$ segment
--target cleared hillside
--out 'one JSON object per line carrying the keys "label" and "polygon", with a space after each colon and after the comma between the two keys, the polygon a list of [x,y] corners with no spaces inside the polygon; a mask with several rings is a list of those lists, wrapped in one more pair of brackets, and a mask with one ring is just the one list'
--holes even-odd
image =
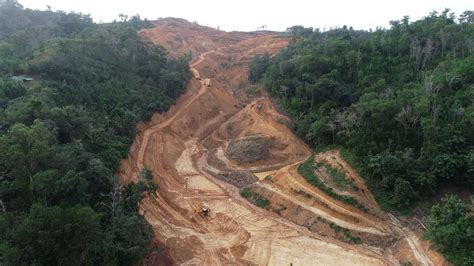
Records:
{"label": "cleared hillside", "polygon": [[[352,194],[368,207],[365,211],[332,197],[307,181],[298,171],[298,166],[309,158],[312,151],[286,127],[291,121],[277,109],[267,96],[248,97],[245,92],[249,86],[247,65],[255,55],[266,53],[272,55],[288,45],[289,39],[267,32],[251,33],[223,32],[177,19],[163,19],[155,23],[155,28],[140,31],[142,36],[173,51],[172,56],[178,56],[192,50],[193,60],[190,66],[194,75],[185,92],[168,112],[154,115],[151,122],[137,126],[140,131],[132,146],[128,159],[122,162],[120,174],[123,184],[140,180],[140,174],[145,167],[151,169],[154,176],[153,181],[159,185],[156,195],[148,194],[140,205],[141,212],[153,227],[155,238],[167,246],[170,255],[176,263],[199,264],[239,264],[280,265],[289,264],[372,265],[396,264],[400,261],[409,261],[416,265],[439,265],[444,263],[442,258],[397,221],[380,210],[361,178],[334,152],[323,154],[332,163],[336,162],[349,173],[354,186],[363,193]],[[265,139],[265,156],[252,155],[253,160],[235,160],[236,156],[229,156],[229,145],[239,150],[238,143],[250,138],[252,142]],[[251,171],[264,181],[257,181],[241,171]],[[244,153],[258,152],[243,144]],[[243,177],[248,184],[244,189],[238,188]]]}

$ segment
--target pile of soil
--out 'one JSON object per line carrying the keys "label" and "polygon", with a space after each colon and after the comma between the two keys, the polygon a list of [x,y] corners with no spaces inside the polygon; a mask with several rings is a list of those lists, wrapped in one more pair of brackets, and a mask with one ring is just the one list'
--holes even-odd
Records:
{"label": "pile of soil", "polygon": [[272,142],[272,138],[264,135],[259,134],[237,139],[231,140],[227,148],[227,156],[231,159],[239,163],[247,163],[256,161],[261,160],[267,160],[269,157],[269,147]]}
{"label": "pile of soil", "polygon": [[234,171],[222,172],[217,175],[217,178],[235,186],[239,188],[241,188],[250,184],[252,184],[258,181],[259,179],[251,172],[246,170],[243,170],[239,171]]}

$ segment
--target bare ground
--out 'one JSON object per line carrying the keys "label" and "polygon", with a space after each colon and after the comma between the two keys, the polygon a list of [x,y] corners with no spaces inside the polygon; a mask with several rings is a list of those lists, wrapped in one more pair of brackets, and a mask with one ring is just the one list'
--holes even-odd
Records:
{"label": "bare ground", "polygon": [[[297,172],[298,165],[310,156],[311,150],[288,129],[289,119],[278,112],[267,96],[248,100],[244,92],[247,85],[247,65],[253,56],[267,52],[273,55],[288,44],[288,39],[278,37],[273,33],[226,33],[177,19],[164,19],[155,23],[155,28],[142,30],[142,36],[170,50],[172,56],[179,56],[189,51],[193,51],[194,59],[190,66],[194,77],[189,83],[186,91],[166,113],[154,115],[151,121],[137,126],[140,131],[130,150],[129,158],[121,163],[121,182],[137,182],[141,170],[146,166],[154,172],[155,180],[160,186],[155,196],[147,195],[140,204],[140,211],[152,226],[157,243],[166,245],[166,252],[175,264],[210,265],[237,264],[279,265],[391,265],[403,261],[409,261],[416,265],[440,265],[445,261],[395,219],[380,210],[361,178],[340,157],[337,151],[321,155],[345,170],[363,193],[354,194],[371,207],[368,213],[332,198],[308,183]],[[268,157],[250,162],[236,162],[226,156],[225,152],[230,140],[260,133],[274,140],[268,150]],[[244,170],[271,177],[260,181],[251,178],[251,188],[270,199],[273,209],[267,210],[256,207],[240,196],[238,187],[217,178],[225,172]],[[341,232],[334,233],[334,225],[346,228],[350,233],[362,237],[363,244],[355,245],[341,239]],[[148,256],[142,264],[157,265],[158,257]],[[314,227],[305,224],[309,221],[325,220],[328,224]],[[204,205],[210,206],[210,216],[202,216],[198,210]]]}

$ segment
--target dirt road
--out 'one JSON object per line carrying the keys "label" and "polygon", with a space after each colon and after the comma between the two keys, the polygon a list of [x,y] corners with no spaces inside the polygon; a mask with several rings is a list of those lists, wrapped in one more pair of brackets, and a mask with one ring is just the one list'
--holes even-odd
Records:
{"label": "dirt road", "polygon": [[[266,180],[256,184],[298,207],[348,229],[382,237],[395,235],[401,239],[408,239],[416,260],[411,263],[428,265],[432,262],[414,237],[397,224],[401,231],[388,228],[396,222],[380,214],[369,215],[338,202],[310,186],[296,172],[296,166],[311,154],[311,150],[288,129],[288,118],[278,112],[266,95],[251,100],[243,93],[248,85],[246,67],[253,56],[267,52],[272,55],[288,45],[288,39],[279,37],[274,33],[226,33],[177,19],[165,19],[157,22],[155,28],[143,30],[142,36],[173,51],[177,56],[188,51],[198,54],[189,66],[193,75],[185,92],[168,112],[154,115],[149,123],[137,125],[140,131],[131,148],[129,158],[121,163],[121,179],[123,183],[137,181],[143,168],[148,167],[154,174],[154,180],[159,186],[156,196],[147,195],[140,204],[141,211],[153,228],[156,239],[167,246],[171,257],[177,264],[210,265],[240,264],[277,265],[376,265],[396,264],[402,255],[398,255],[389,248],[346,243],[327,235],[320,234],[273,212],[256,207],[241,197],[237,188],[216,178],[220,171],[246,169],[256,172],[275,171],[279,181],[273,183]],[[238,163],[226,157],[227,144],[233,139],[254,134],[264,134],[273,140],[268,159],[247,163]],[[321,205],[300,199],[292,191],[296,188],[306,190],[325,204]],[[203,216],[198,212],[203,206],[208,206],[211,211],[209,216]]]}

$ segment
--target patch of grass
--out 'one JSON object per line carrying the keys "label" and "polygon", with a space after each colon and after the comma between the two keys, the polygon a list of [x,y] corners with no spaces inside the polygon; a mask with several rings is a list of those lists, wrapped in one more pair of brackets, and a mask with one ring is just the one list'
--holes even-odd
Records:
{"label": "patch of grass", "polygon": [[331,222],[329,225],[336,233],[339,233],[343,228],[338,225]]}
{"label": "patch of grass", "polygon": [[245,198],[250,202],[258,206],[259,207],[266,209],[270,206],[270,201],[261,195],[253,191],[248,187],[244,187],[240,192],[240,195]]}
{"label": "patch of grass", "polygon": [[318,204],[319,204],[326,208],[334,210],[327,204],[327,203],[319,199],[314,197],[310,194],[302,190],[297,189],[293,188],[291,188],[292,191],[298,194],[302,195],[307,198],[311,198],[318,202]]}
{"label": "patch of grass", "polygon": [[332,179],[334,183],[339,189],[343,189],[347,187],[348,186],[348,182],[345,177],[346,176],[345,173],[342,172],[337,169],[333,168],[333,167],[326,163],[324,163],[324,166],[327,171],[332,178]]}
{"label": "patch of grass", "polygon": [[320,168],[324,166],[326,164],[322,161],[317,161],[319,162],[315,162],[315,166],[316,168]]}
{"label": "patch of grass", "polygon": [[348,180],[346,177],[346,173],[345,172],[341,172],[340,170],[333,167],[329,164],[324,161],[319,161],[321,162],[316,162],[316,167],[319,168],[323,166],[324,166],[327,172],[328,172],[337,188],[340,189],[350,189],[354,191],[358,191],[359,189],[353,180],[351,179]]}
{"label": "patch of grass", "polygon": [[344,235],[344,241],[354,244],[361,244],[362,242],[361,238],[356,236],[353,236],[349,230],[331,222],[329,225],[336,233],[342,232]]}
{"label": "patch of grass", "polygon": [[281,212],[287,209],[287,207],[282,205],[279,205],[279,206],[272,208],[273,211],[277,213],[281,216]]}
{"label": "patch of grass", "polygon": [[249,198],[253,195],[253,193],[250,188],[246,187],[244,188],[240,191],[240,195],[244,198],[248,199]]}
{"label": "patch of grass", "polygon": [[247,96],[248,95],[254,95],[260,93],[260,89],[256,87],[250,87],[246,89]]}
{"label": "patch of grass", "polygon": [[340,152],[341,158],[349,164],[349,165],[357,170],[358,170],[357,167],[358,165],[354,156],[350,151],[345,148],[339,148]]}
{"label": "patch of grass", "polygon": [[317,187],[325,193],[334,198],[343,202],[354,206],[364,211],[364,212],[368,212],[368,208],[353,197],[345,195],[341,195],[337,193],[331,188],[325,184],[315,175],[314,170],[316,165],[314,162],[314,156],[311,156],[309,159],[298,167],[298,173],[302,175],[309,183]]}
{"label": "patch of grass", "polygon": [[256,205],[259,207],[267,209],[270,204],[270,201],[267,199],[258,194],[255,194],[254,198],[256,202]]}
{"label": "patch of grass", "polygon": [[346,229],[348,231],[344,231],[345,240],[348,242],[355,244],[360,244],[362,243],[362,239],[360,237],[354,236]]}

